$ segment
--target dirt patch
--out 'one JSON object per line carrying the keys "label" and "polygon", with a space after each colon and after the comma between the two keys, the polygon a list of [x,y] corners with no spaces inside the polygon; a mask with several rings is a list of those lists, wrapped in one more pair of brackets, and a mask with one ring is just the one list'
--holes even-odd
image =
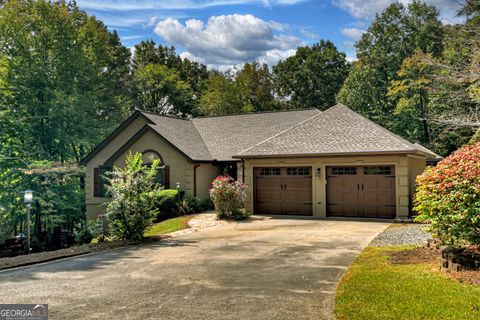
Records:
{"label": "dirt patch", "polygon": [[393,251],[395,252],[390,253],[390,260],[392,264],[412,264],[429,263],[436,264],[440,265],[441,255],[439,251],[426,248],[422,247],[418,247],[418,248],[411,250]]}
{"label": "dirt patch", "polygon": [[452,279],[462,283],[466,283],[474,285],[480,285],[480,271],[471,271],[463,270],[465,271],[455,272],[450,272],[446,274]]}
{"label": "dirt patch", "polygon": [[169,237],[170,236],[156,236],[152,237],[148,237],[142,241],[133,241],[119,240],[94,244],[86,244],[58,250],[35,253],[28,255],[23,255],[12,257],[0,258],[0,270],[29,265],[70,257],[91,253],[104,251],[126,246],[135,245],[146,243],[156,242]]}

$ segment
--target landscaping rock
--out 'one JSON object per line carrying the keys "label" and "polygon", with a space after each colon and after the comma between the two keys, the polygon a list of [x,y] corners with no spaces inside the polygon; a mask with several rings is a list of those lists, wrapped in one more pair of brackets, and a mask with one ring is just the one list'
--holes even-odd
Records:
{"label": "landscaping rock", "polygon": [[427,226],[422,224],[393,224],[388,228],[378,235],[370,244],[372,246],[382,246],[399,245],[418,244],[422,244],[431,238],[431,234],[423,230]]}

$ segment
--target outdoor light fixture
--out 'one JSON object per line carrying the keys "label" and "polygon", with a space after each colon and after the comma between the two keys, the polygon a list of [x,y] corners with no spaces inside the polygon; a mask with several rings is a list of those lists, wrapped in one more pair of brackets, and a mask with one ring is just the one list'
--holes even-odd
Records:
{"label": "outdoor light fixture", "polygon": [[24,203],[28,204],[27,205],[32,203],[33,201],[33,191],[31,190],[27,190],[25,191],[24,192]]}
{"label": "outdoor light fixture", "polygon": [[30,217],[31,205],[33,201],[33,191],[31,190],[27,190],[25,191],[24,192],[24,203],[26,204],[27,210],[27,221],[26,225],[27,239],[27,254],[31,253],[30,252],[30,241],[31,243],[30,234]]}
{"label": "outdoor light fixture", "polygon": [[320,178],[321,176],[321,168],[317,168],[316,171],[316,177]]}

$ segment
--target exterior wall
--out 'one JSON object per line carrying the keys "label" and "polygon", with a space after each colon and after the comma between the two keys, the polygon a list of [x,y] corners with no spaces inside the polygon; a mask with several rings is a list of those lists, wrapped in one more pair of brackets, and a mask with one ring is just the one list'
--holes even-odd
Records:
{"label": "exterior wall", "polygon": [[196,196],[203,199],[209,199],[209,191],[211,187],[211,182],[219,175],[220,171],[218,166],[214,166],[208,163],[201,163],[196,169]]}
{"label": "exterior wall", "polygon": [[[413,173],[425,167],[425,160],[422,168],[420,161],[411,164],[407,155],[395,155],[393,156],[383,156],[335,157],[301,158],[265,159],[245,159],[245,183],[249,186],[247,190],[247,198],[245,202],[246,211],[254,212],[253,193],[254,185],[254,177],[253,170],[255,167],[270,166],[311,166],[313,171],[312,191],[313,195],[313,216],[316,218],[326,218],[327,214],[326,203],[326,167],[333,165],[394,165],[396,176],[395,190],[396,194],[396,212],[397,218],[406,218],[409,214],[409,205],[411,187],[412,181],[411,177]],[[317,178],[316,174],[318,167],[321,175]]]}
{"label": "exterior wall", "polygon": [[85,187],[86,207],[87,215],[90,217],[96,217],[104,212],[103,202],[105,202],[106,198],[94,197],[93,176],[94,168],[104,164],[107,159],[117,151],[119,147],[123,145],[148,122],[142,117],[138,117],[126,128],[121,132],[106,146],[87,163],[86,168]]}
{"label": "exterior wall", "polygon": [[413,199],[415,194],[416,184],[416,177],[421,174],[425,170],[426,166],[426,159],[414,156],[410,156],[408,157],[409,163],[409,179],[410,203],[413,204]]}
{"label": "exterior wall", "polygon": [[[120,167],[124,166],[126,157],[129,153],[142,152],[148,149],[156,150],[161,156],[165,164],[170,166],[170,187],[175,189],[177,181],[188,194],[193,194],[193,164],[189,162],[187,158],[167,142],[167,141],[151,131],[148,131],[139,139],[122,155],[114,161],[114,166]],[[141,126],[136,130],[130,130],[131,126],[127,128],[130,134],[124,141],[115,141],[111,143],[98,155],[88,163],[87,170],[86,189],[87,197],[86,202],[88,217],[95,217],[106,212],[103,205],[109,198],[103,198],[93,197],[93,171],[94,167],[101,165],[112,155],[130,138],[143,126]]]}

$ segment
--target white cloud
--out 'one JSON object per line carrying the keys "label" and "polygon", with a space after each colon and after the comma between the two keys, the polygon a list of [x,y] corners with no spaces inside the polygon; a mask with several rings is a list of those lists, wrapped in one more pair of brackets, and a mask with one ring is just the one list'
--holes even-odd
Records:
{"label": "white cloud", "polygon": [[300,34],[307,38],[314,39],[319,39],[320,37],[319,35],[304,28],[301,28],[300,30]]}
{"label": "white cloud", "polygon": [[[333,4],[346,11],[352,16],[356,18],[367,19],[372,19],[376,14],[381,12],[389,5],[397,1],[395,0],[332,0]],[[436,6],[440,12],[441,20],[447,22],[457,22],[462,21],[456,15],[461,5],[461,1],[455,0],[423,0],[428,4]],[[399,2],[406,4],[410,3],[414,0],[400,0]]]}
{"label": "white cloud", "polygon": [[355,28],[342,28],[341,31],[342,34],[349,38],[353,40],[358,40],[362,35],[362,34],[366,31],[361,29]]}
{"label": "white cloud", "polygon": [[184,49],[182,56],[204,63],[210,66],[233,66],[255,60],[272,64],[278,60],[292,54],[298,46],[302,44],[301,40],[292,36],[274,33],[278,28],[272,27],[272,21],[268,22],[251,15],[243,15],[236,14],[232,15],[211,16],[205,24],[199,20],[193,19],[187,20],[184,25],[176,19],[168,18],[159,22],[154,31],[168,43]]}

